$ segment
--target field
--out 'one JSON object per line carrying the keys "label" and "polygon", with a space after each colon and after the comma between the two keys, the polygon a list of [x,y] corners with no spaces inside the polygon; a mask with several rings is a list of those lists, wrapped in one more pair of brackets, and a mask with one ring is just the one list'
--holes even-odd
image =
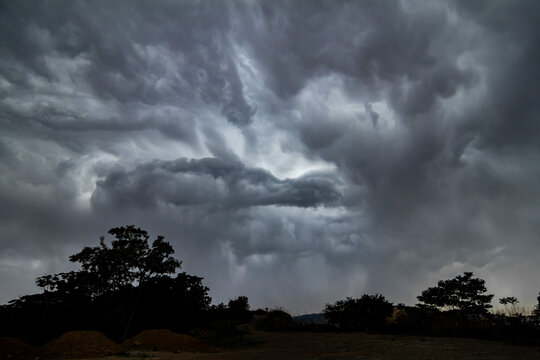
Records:
{"label": "field", "polygon": [[499,341],[459,338],[379,334],[356,332],[271,332],[249,329],[240,346],[226,348],[209,345],[192,336],[174,333],[169,330],[147,330],[121,344],[116,344],[99,332],[91,331],[77,331],[69,332],[39,348],[34,348],[14,338],[0,338],[0,359],[22,360],[27,359],[61,359],[156,360],[239,360],[255,359],[260,360],[289,359],[293,360],[302,359],[336,360],[341,359],[372,360],[446,360],[453,359],[466,360],[470,359],[497,360],[540,359],[540,346],[520,345]]}
{"label": "field", "polygon": [[456,359],[463,360],[474,359],[497,360],[540,359],[540,347],[532,346],[515,345],[501,342],[473,339],[400,336],[359,333],[320,333],[298,332],[266,332],[254,331],[249,336],[259,344],[248,348],[237,350],[214,350],[210,352],[195,353],[147,352],[131,352],[121,356],[111,356],[109,360],[125,360],[127,355],[131,359],[194,360],[234,360],[255,359],[259,360],[290,359],[312,359],[331,360],[346,359],[369,360],[443,360]]}

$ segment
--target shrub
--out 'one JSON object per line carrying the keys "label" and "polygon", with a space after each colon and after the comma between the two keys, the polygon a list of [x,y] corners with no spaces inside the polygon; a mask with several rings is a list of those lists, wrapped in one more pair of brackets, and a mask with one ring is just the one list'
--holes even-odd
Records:
{"label": "shrub", "polygon": [[329,324],[334,325],[343,330],[380,330],[384,328],[386,317],[391,316],[393,312],[393,305],[389,302],[381,294],[369,295],[365,294],[360,298],[356,299],[348,297],[344,300],[340,300],[333,304],[326,304],[323,314]]}
{"label": "shrub", "polygon": [[250,306],[248,301],[248,297],[244,296],[238,296],[237,298],[229,301],[228,306],[228,310],[231,317],[236,321],[243,323],[249,322],[252,318],[252,315],[250,311]]}
{"label": "shrub", "polygon": [[537,298],[537,304],[534,309],[533,311],[533,315],[538,316],[540,316],[540,292]]}
{"label": "shrub", "polygon": [[256,328],[267,331],[286,331],[295,329],[296,325],[293,319],[290,314],[285,311],[281,309],[275,309],[267,312],[266,315],[262,315],[255,323]]}

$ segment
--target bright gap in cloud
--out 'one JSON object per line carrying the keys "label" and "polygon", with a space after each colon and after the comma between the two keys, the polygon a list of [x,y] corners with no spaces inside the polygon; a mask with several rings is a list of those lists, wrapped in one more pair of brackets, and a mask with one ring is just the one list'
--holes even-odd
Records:
{"label": "bright gap in cloud", "polygon": [[100,169],[114,166],[118,159],[113,155],[106,153],[99,153],[86,156],[76,162],[79,164],[72,172],[72,178],[77,189],[78,195],[76,198],[76,205],[82,209],[90,209],[90,199],[96,188],[96,183],[103,177],[99,175]]}
{"label": "bright gap in cloud", "polygon": [[269,171],[278,178],[295,178],[310,172],[331,172],[336,170],[334,164],[318,159],[308,159],[299,151],[289,148],[289,144],[293,144],[297,141],[289,134],[288,130],[276,127],[276,122],[280,121],[273,112],[272,105],[285,106],[285,104],[277,105],[278,100],[270,89],[266,87],[263,77],[263,73],[258,70],[255,60],[251,58],[246,50],[235,43],[234,50],[236,55],[235,62],[244,90],[244,95],[248,104],[257,109],[251,129],[257,134],[258,142],[256,149],[241,148],[245,143],[239,133],[234,136],[234,132],[226,129],[227,134],[233,134],[228,142],[237,154],[244,153],[243,161],[249,166],[263,168]]}

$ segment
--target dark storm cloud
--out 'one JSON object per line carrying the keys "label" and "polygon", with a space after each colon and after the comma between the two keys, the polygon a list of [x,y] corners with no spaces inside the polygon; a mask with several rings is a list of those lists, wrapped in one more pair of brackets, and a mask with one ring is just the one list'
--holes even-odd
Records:
{"label": "dark storm cloud", "polygon": [[411,112],[420,111],[422,106],[428,108],[438,95],[447,97],[453,94],[461,83],[467,83],[471,75],[464,69],[460,69],[450,60],[441,60],[453,51],[463,51],[463,45],[452,43],[441,53],[434,53],[433,39],[446,36],[448,21],[444,7],[427,7],[426,13],[416,13],[410,9],[404,9],[406,3],[391,1],[375,2],[319,2],[317,7],[310,3],[290,2],[280,2],[269,4],[255,2],[247,6],[239,6],[239,13],[244,17],[242,23],[243,40],[262,66],[274,91],[284,98],[296,94],[310,78],[336,72],[345,75],[352,85],[361,87],[371,92],[385,90],[378,87],[381,82],[394,82],[396,87],[405,82],[413,86],[402,99]]}
{"label": "dark storm cloud", "polygon": [[143,207],[156,205],[160,203],[171,204],[178,206],[189,205],[210,205],[235,208],[240,207],[275,205],[302,207],[331,206],[337,205],[341,195],[335,186],[333,177],[322,174],[309,174],[296,179],[280,180],[266,170],[246,168],[242,163],[214,158],[197,159],[182,159],[168,162],[157,162],[141,165],[132,170],[114,169],[102,180],[97,183],[97,187],[92,196],[92,203],[98,207],[137,205]]}
{"label": "dark storm cloud", "polygon": [[516,295],[526,304],[539,290],[519,284],[534,281],[521,275],[540,271],[533,259],[540,251],[537,241],[540,164],[538,107],[540,48],[539,3],[535,1],[455,1],[433,2],[411,1],[300,1],[168,2],[119,1],[105,4],[81,2],[2,2],[0,12],[0,185],[1,216],[0,261],[2,284],[20,273],[37,275],[64,270],[66,257],[113,226],[132,223],[171,239],[188,270],[204,276],[219,301],[245,293],[259,306],[287,305],[293,309],[318,311],[324,302],[368,292],[382,292],[395,301],[412,303],[421,289],[464,270],[473,270],[486,277],[497,296]]}
{"label": "dark storm cloud", "polygon": [[[483,60],[491,71],[486,76],[486,81],[490,91],[484,102],[479,107],[486,119],[483,124],[481,146],[492,146],[499,148],[508,146],[515,147],[536,145],[540,128],[537,121],[540,109],[536,98],[540,90],[540,85],[534,80],[540,76],[540,70],[537,65],[540,58],[540,37],[538,21],[535,15],[540,9],[540,5],[534,1],[503,2],[481,2],[474,4],[460,1],[455,5],[461,15],[481,25],[490,36],[485,39],[487,49],[483,49]],[[482,116],[475,112],[472,116]]]}
{"label": "dark storm cloud", "polygon": [[[228,120],[240,126],[248,124],[255,110],[247,104],[243,94],[243,87],[236,70],[228,38],[229,26],[228,7],[223,3],[204,3],[184,2],[180,4],[164,3],[158,6],[142,2],[120,2],[101,7],[82,2],[53,3],[3,3],[4,20],[0,29],[3,34],[5,53],[2,58],[1,74],[9,83],[28,91],[35,90],[35,78],[56,83],[64,71],[77,86],[105,100],[113,99],[127,107],[137,103],[151,105],[167,103],[172,104],[200,100],[212,106],[217,106]],[[77,60],[80,65],[76,72],[69,68],[59,69],[61,59]]]}
{"label": "dark storm cloud", "polygon": [[[533,210],[518,189],[525,189],[537,201],[536,187],[530,182],[538,172],[537,165],[524,165],[519,156],[538,159],[538,106],[534,100],[540,91],[534,80],[538,70],[538,25],[534,18],[538,10],[533,2],[451,2],[422,7],[416,2],[368,2],[321,6],[287,2],[276,5],[258,4],[243,8],[246,46],[258,60],[269,86],[283,99],[283,108],[292,107],[287,98],[301,94],[313,81],[330,75],[338,78],[351,100],[357,97],[365,101],[365,115],[375,126],[386,121],[392,127],[375,131],[365,126],[357,115],[335,115],[329,98],[323,96],[310,100],[294,125],[285,119],[281,127],[298,130],[307,157],[319,156],[337,165],[350,180],[365,188],[358,200],[365,204],[364,213],[371,221],[364,231],[380,243],[369,251],[387,247],[386,253],[398,269],[402,264],[402,249],[412,247],[407,257],[416,260],[415,267],[420,271],[442,271],[446,265],[455,262],[480,268],[490,264],[492,253],[488,249],[506,247],[506,236],[519,232],[521,240],[533,245],[537,225],[522,215]],[[370,280],[375,288],[382,283],[396,284],[395,272],[379,272],[373,263]],[[382,115],[374,111],[371,103],[380,101],[390,106],[391,113]],[[322,82],[313,92],[326,92],[329,84]],[[522,209],[518,212],[504,210],[507,206]],[[277,50],[284,56],[271,56]]]}

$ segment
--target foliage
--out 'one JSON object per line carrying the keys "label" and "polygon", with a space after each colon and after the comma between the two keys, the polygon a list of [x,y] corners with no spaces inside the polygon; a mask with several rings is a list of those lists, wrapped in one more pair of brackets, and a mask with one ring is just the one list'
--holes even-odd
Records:
{"label": "foliage", "polygon": [[126,227],[117,227],[108,231],[117,239],[112,241],[110,248],[105,242],[105,238],[101,236],[99,246],[91,247],[84,247],[82,251],[69,257],[70,262],[77,262],[81,264],[81,270],[39,277],[36,281],[37,285],[48,291],[57,292],[65,294],[78,294],[93,297],[99,296],[109,292],[114,292],[126,287],[140,284],[153,277],[165,274],[173,274],[182,263],[171,256],[174,252],[172,246],[159,235],[150,246],[148,233],[131,225]]}
{"label": "foliage", "polygon": [[505,297],[499,299],[499,303],[503,305],[509,305],[514,306],[519,302],[516,297]]}
{"label": "foliage", "polygon": [[105,243],[104,236],[100,238],[99,246],[85,248],[77,254],[70,256],[70,261],[81,263],[81,270],[43,276],[36,280],[37,285],[43,289],[43,293],[23,296],[11,302],[0,310],[4,322],[0,327],[0,335],[16,336],[22,334],[31,342],[40,343],[67,330],[90,329],[101,331],[119,342],[135,332],[150,328],[168,328],[182,331],[200,325],[211,301],[208,295],[208,288],[202,285],[202,278],[182,273],[172,276],[180,266],[180,262],[172,256],[174,252],[172,246],[159,236],[150,244],[147,232],[131,225],[112,229],[108,232],[115,237],[110,246]]}
{"label": "foliage", "polygon": [[365,294],[360,298],[356,299],[349,297],[344,300],[340,300],[333,304],[326,304],[323,314],[329,324],[335,325],[344,330],[364,330],[368,329],[379,330],[384,327],[386,317],[391,316],[393,312],[393,305],[389,302],[381,294],[369,295]]}
{"label": "foliage", "polygon": [[540,292],[537,298],[537,304],[534,309],[533,312],[534,315],[536,316],[540,316]]}
{"label": "foliage", "polygon": [[248,297],[244,296],[238,296],[237,298],[229,301],[228,305],[228,309],[230,316],[235,320],[244,323],[250,321],[252,317],[248,300]]}
{"label": "foliage", "polygon": [[257,329],[267,331],[289,331],[295,329],[296,325],[291,315],[282,308],[277,308],[267,311],[262,315],[255,321],[255,325]]}
{"label": "foliage", "polygon": [[431,287],[423,291],[417,298],[421,303],[420,306],[447,310],[459,310],[466,313],[475,314],[487,313],[488,309],[492,307],[490,303],[494,295],[490,294],[485,294],[487,290],[484,279],[473,278],[473,272],[464,272],[464,274],[456,276],[454,279],[439,281],[436,287]]}
{"label": "foliage", "polygon": [[499,303],[505,306],[506,311],[509,317],[510,316],[519,316],[521,315],[518,309],[517,310],[517,305],[519,302],[517,298],[515,297],[505,297],[499,299]]}
{"label": "foliage", "polygon": [[208,287],[202,285],[202,278],[181,272],[174,278],[167,276],[155,277],[141,285],[142,295],[138,304],[139,314],[137,320],[134,324],[133,332],[151,328],[167,328],[178,331],[185,331],[190,329],[199,324],[210,304],[211,299],[208,295]]}
{"label": "foliage", "polygon": [[244,296],[239,296],[235,299],[229,300],[228,307],[231,312],[237,313],[249,311],[250,308],[248,300],[248,297]]}

